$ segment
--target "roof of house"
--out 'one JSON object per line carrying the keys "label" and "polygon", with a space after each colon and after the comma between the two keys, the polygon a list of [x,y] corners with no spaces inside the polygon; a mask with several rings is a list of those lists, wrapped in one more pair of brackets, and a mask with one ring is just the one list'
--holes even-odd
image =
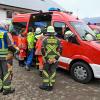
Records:
{"label": "roof of house", "polygon": [[87,23],[89,22],[92,23],[100,23],[100,17],[96,17],[92,18],[86,18],[82,19]]}
{"label": "roof of house", "polygon": [[65,9],[53,1],[51,0],[0,0],[0,4],[7,5],[5,6],[9,5],[7,6],[13,6],[23,8],[35,10],[40,10],[47,11],[48,9],[52,7],[56,7],[64,10]]}

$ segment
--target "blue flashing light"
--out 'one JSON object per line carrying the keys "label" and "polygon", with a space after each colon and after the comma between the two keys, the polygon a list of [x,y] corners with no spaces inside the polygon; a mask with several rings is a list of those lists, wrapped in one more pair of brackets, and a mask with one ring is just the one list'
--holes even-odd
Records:
{"label": "blue flashing light", "polygon": [[49,7],[48,11],[60,11],[60,9],[58,8],[52,8],[54,7],[50,8]]}

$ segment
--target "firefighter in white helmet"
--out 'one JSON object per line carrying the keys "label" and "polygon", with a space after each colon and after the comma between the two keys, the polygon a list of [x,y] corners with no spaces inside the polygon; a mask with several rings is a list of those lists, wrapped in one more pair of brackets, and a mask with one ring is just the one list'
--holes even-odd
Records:
{"label": "firefighter in white helmet", "polygon": [[70,31],[66,31],[64,35],[64,38],[67,39],[69,38],[67,37],[69,37],[74,34],[69,30]]}
{"label": "firefighter in white helmet", "polygon": [[39,26],[37,29],[36,27],[35,34],[35,41],[37,41],[41,35],[42,31],[41,33],[41,28]]}
{"label": "firefighter in white helmet", "polygon": [[[37,27],[35,31],[35,36],[34,40],[35,44],[34,42],[35,46],[35,51],[37,51],[37,46],[36,45],[39,38],[43,35],[41,31],[41,28],[39,27]],[[35,54],[36,58],[35,60],[36,62],[36,66],[39,66],[38,56],[39,55]]]}

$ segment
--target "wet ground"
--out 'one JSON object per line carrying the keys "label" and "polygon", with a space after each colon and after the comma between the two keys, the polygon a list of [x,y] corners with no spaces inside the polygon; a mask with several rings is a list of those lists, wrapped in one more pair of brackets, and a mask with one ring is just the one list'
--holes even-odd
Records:
{"label": "wet ground", "polygon": [[100,100],[100,80],[98,79],[96,79],[87,84],[81,84],[77,82],[76,82],[72,79],[71,78],[69,73],[63,70],[59,69],[58,69],[57,73],[57,77],[55,86],[53,91],[49,92],[41,90],[37,87],[41,84],[41,79],[38,75],[38,70],[36,69],[34,69],[29,72],[25,71],[25,69],[21,67],[18,66],[18,62],[16,61],[14,61],[14,75],[12,84],[16,89],[15,93],[14,94],[10,94],[6,96],[2,96],[4,95],[0,94],[0,100]]}

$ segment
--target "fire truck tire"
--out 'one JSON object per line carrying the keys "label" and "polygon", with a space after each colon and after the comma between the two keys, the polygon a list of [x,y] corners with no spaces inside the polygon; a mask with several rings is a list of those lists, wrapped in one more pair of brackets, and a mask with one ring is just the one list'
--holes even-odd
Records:
{"label": "fire truck tire", "polygon": [[84,83],[84,84],[89,82],[89,80],[90,82],[93,77],[93,74],[91,69],[88,64],[87,64],[83,62],[77,62],[73,64],[71,68],[71,75],[74,80],[80,82],[80,83]]}

